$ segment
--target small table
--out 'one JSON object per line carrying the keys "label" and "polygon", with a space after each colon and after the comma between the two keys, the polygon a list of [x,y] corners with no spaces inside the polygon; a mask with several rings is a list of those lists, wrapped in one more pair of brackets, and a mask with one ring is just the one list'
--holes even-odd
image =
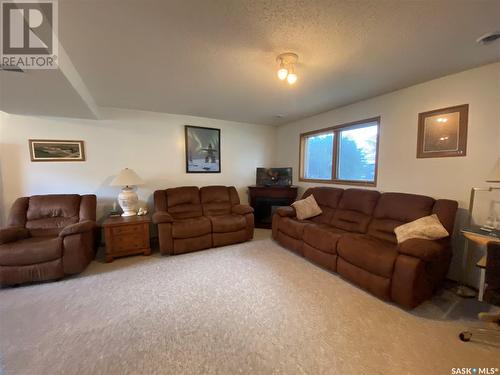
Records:
{"label": "small table", "polygon": [[[471,241],[481,246],[486,246],[488,242],[500,242],[500,230],[493,230],[490,232],[482,230],[479,226],[473,226],[462,229],[462,233],[466,239]],[[477,262],[476,266],[481,269],[480,278],[480,283],[479,287],[478,300],[483,301],[484,294],[485,288],[485,281],[486,261],[487,255],[485,255]]]}
{"label": "small table", "polygon": [[106,262],[112,262],[114,258],[128,255],[139,254],[150,255],[151,253],[149,234],[149,227],[152,220],[148,214],[143,216],[115,217],[110,217],[106,219],[103,225],[105,234],[106,254]]}

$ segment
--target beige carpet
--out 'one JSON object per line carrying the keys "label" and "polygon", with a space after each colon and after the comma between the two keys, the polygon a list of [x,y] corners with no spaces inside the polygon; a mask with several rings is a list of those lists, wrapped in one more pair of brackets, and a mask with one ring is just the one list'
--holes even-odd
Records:
{"label": "beige carpet", "polygon": [[404,374],[450,374],[453,367],[500,367],[500,349],[484,345],[460,342],[456,336],[467,322],[443,317],[449,315],[435,300],[411,313],[377,299],[339,278],[288,252],[268,238],[248,243],[173,257],[128,257],[109,264],[94,262],[83,275],[59,282],[0,290],[0,365],[4,374],[66,374]]}

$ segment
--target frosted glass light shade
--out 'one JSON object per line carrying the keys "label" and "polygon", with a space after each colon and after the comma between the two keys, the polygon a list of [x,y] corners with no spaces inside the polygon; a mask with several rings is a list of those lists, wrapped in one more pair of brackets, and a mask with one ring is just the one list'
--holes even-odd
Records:
{"label": "frosted glass light shade", "polygon": [[493,169],[490,173],[486,181],[487,182],[489,182],[500,183],[500,158],[499,158],[496,163],[495,167]]}
{"label": "frosted glass light shade", "polygon": [[288,70],[285,68],[280,68],[277,73],[278,78],[281,80],[285,80],[288,74]]}
{"label": "frosted glass light shade", "polygon": [[144,181],[131,169],[127,168],[125,168],[111,181],[110,185],[113,186],[132,186],[143,185]]}
{"label": "frosted glass light shade", "polygon": [[293,73],[288,74],[287,79],[288,83],[291,85],[295,84],[295,83],[297,80],[297,76],[296,74],[292,72]]}

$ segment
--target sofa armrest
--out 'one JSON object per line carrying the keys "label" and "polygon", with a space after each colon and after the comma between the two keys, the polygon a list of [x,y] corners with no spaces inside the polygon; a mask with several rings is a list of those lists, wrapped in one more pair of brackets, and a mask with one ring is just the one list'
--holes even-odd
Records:
{"label": "sofa armrest", "polygon": [[96,224],[94,221],[89,220],[85,220],[80,222],[66,226],[62,230],[59,234],[60,237],[63,237],[75,234],[91,231],[95,228]]}
{"label": "sofa armrest", "polygon": [[438,258],[445,252],[447,246],[444,241],[439,241],[423,239],[413,238],[403,242],[398,245],[398,249],[399,253],[415,257],[421,259],[425,261],[430,261],[434,260]]}
{"label": "sofa armrest", "polygon": [[174,221],[173,218],[168,212],[164,211],[158,211],[153,214],[152,219],[154,224],[167,223],[171,223]]}
{"label": "sofa armrest", "polygon": [[277,213],[279,216],[284,217],[295,217],[296,215],[296,213],[294,208],[290,206],[282,206],[284,207],[280,207],[274,212]]}
{"label": "sofa armrest", "polygon": [[0,229],[0,245],[24,239],[29,237],[29,232],[26,228],[22,227],[6,227],[8,228],[4,228]]}
{"label": "sofa armrest", "polygon": [[243,215],[253,213],[254,211],[254,210],[251,206],[243,204],[240,204],[232,206],[232,213],[235,214]]}

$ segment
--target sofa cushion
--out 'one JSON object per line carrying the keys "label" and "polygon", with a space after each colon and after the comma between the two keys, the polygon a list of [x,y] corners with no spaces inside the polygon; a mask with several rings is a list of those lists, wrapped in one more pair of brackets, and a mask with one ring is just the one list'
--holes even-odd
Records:
{"label": "sofa cushion", "polygon": [[395,234],[394,229],[403,223],[400,221],[388,219],[373,219],[370,223],[368,231],[369,235],[378,239],[396,244],[397,242]]}
{"label": "sofa cushion", "polygon": [[209,216],[213,216],[230,214],[232,205],[239,204],[239,198],[234,187],[220,186],[207,186],[200,189],[200,196],[204,215]]}
{"label": "sofa cushion", "polygon": [[304,230],[303,237],[304,242],[313,247],[324,252],[332,254],[336,254],[337,243],[340,237],[347,232],[337,228],[322,224],[311,224],[305,226]]}
{"label": "sofa cushion", "polygon": [[341,237],[337,246],[337,253],[346,261],[358,267],[382,277],[390,278],[393,272],[394,264],[398,254],[397,247],[395,244],[377,239],[366,235],[359,234],[357,235],[346,235]]}
{"label": "sofa cushion", "polygon": [[322,212],[321,208],[318,205],[313,195],[309,195],[307,198],[299,200],[293,203],[292,206],[295,209],[296,215],[299,220],[303,220],[308,219],[321,214]]}
{"label": "sofa cushion", "polygon": [[29,204],[27,212],[27,219],[28,221],[40,219],[53,218],[59,217],[70,218],[76,217],[78,221],[81,196],[76,194],[74,195],[36,195],[29,198]]}
{"label": "sofa cushion", "polygon": [[54,236],[59,234],[63,228],[69,225],[74,224],[78,222],[78,216],[68,218],[64,217],[44,218],[39,219],[35,220],[27,221],[26,226],[30,233],[30,235],[34,237],[39,236]]}
{"label": "sofa cushion", "polygon": [[191,218],[202,217],[202,208],[200,204],[179,204],[179,205],[168,208],[168,212],[174,220],[179,220]]}
{"label": "sofa cushion", "polygon": [[398,244],[410,239],[416,239],[437,240],[449,236],[449,234],[439,220],[436,214],[425,216],[421,218],[394,228]]}
{"label": "sofa cushion", "polygon": [[202,215],[202,207],[200,201],[198,187],[192,186],[186,186],[174,188],[166,189],[167,203],[167,210],[174,219],[185,219],[198,217]]}
{"label": "sofa cushion", "polygon": [[217,185],[211,186],[205,186],[200,189],[200,195],[201,203],[218,202],[226,202],[230,203],[230,199],[229,190],[227,186]]}
{"label": "sofa cushion", "polygon": [[389,241],[393,243],[397,243],[396,237],[394,231],[396,227],[401,225],[431,214],[434,203],[434,199],[430,197],[415,194],[397,193],[383,193],[380,198],[373,214],[373,218],[368,229],[368,234],[385,241]]}
{"label": "sofa cushion", "polygon": [[308,220],[304,220],[300,221],[296,219],[287,217],[281,217],[278,223],[278,229],[289,236],[302,241],[303,236],[303,232],[306,225],[312,223],[312,222]]}
{"label": "sofa cushion", "polygon": [[202,205],[203,209],[203,213],[205,216],[209,216],[226,215],[231,213],[231,204],[228,202],[211,202],[209,203],[205,203]]}
{"label": "sofa cushion", "polygon": [[185,186],[179,187],[166,189],[167,201],[167,207],[170,208],[177,205],[186,204],[200,204],[199,191],[198,187],[194,186]]}
{"label": "sofa cushion", "polygon": [[37,195],[29,198],[29,203],[26,215],[27,221],[25,225],[32,236],[50,236],[57,235],[65,226],[79,222],[80,202],[82,198],[78,195]]}
{"label": "sofa cushion", "polygon": [[18,266],[29,265],[51,261],[62,257],[62,238],[58,237],[32,237],[26,239],[1,245],[0,246],[0,265],[5,266]]}
{"label": "sofa cushion", "polygon": [[302,197],[303,199],[313,194],[316,201],[323,213],[311,219],[313,221],[319,223],[328,224],[332,219],[335,211],[338,206],[341,197],[345,189],[338,188],[326,187],[314,187],[306,190]]}
{"label": "sofa cushion", "polygon": [[172,237],[178,239],[186,238],[195,237],[211,233],[211,224],[210,220],[206,217],[201,216],[201,217],[177,220],[172,224]]}
{"label": "sofa cushion", "polygon": [[403,222],[410,222],[422,217],[430,215],[435,201],[431,197],[413,194],[401,193],[383,193],[380,198],[375,209],[373,216],[378,219],[382,218],[395,220]]}
{"label": "sofa cushion", "polygon": [[223,233],[234,232],[240,230],[246,229],[246,220],[244,216],[240,215],[232,214],[225,215],[213,216],[209,217],[212,224],[212,231],[215,233]]}
{"label": "sofa cushion", "polygon": [[351,232],[366,233],[372,214],[380,195],[379,191],[359,189],[347,189],[342,196],[338,208],[335,213],[331,222],[331,225],[343,230]]}

